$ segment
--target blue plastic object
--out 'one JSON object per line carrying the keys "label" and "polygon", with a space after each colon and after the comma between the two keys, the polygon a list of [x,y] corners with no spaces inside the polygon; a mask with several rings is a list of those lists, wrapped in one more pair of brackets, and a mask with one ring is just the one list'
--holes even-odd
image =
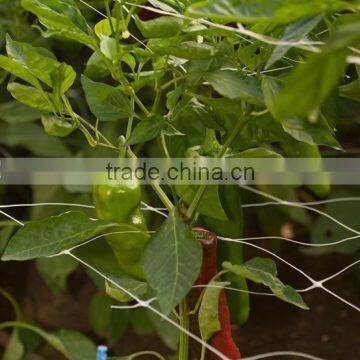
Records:
{"label": "blue plastic object", "polygon": [[97,360],[107,360],[107,350],[108,350],[107,346],[101,345],[99,347],[98,345],[97,352]]}

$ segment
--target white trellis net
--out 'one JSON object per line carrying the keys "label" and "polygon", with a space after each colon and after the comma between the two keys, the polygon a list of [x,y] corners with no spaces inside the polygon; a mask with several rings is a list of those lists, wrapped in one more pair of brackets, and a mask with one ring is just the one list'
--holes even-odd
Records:
{"label": "white trellis net", "polygon": [[[325,283],[339,276],[351,268],[359,264],[360,259],[355,261],[337,272],[319,280],[315,280],[312,276],[307,273],[277,254],[263,247],[253,243],[255,240],[264,240],[275,239],[282,240],[288,243],[304,246],[315,247],[324,247],[331,246],[349,241],[353,241],[360,237],[360,232],[326,213],[313,207],[317,205],[333,202],[350,201],[360,201],[359,197],[340,198],[303,203],[299,202],[292,202],[283,200],[261,191],[247,186],[241,185],[242,188],[272,200],[268,202],[249,204],[242,204],[243,208],[266,206],[273,205],[299,207],[316,213],[326,217],[340,226],[354,233],[356,235],[333,242],[318,244],[307,243],[284,237],[273,236],[255,237],[247,237],[236,239],[218,236],[218,240],[226,242],[232,242],[252,247],[273,257],[282,262],[300,274],[311,283],[308,287],[296,291],[303,293],[319,288],[356,311],[360,312],[360,308],[342,297],[325,286]],[[72,257],[85,266],[95,272],[107,281],[130,297],[135,304],[111,307],[118,310],[125,309],[133,309],[141,307],[146,308],[154,313],[177,328],[218,356],[222,359],[226,360],[228,358],[209,344],[204,342],[201,338],[184,328],[175,321],[161,313],[157,308],[151,305],[156,298],[145,300],[140,298],[127,289],[123,287],[77,256],[72,252],[78,248],[84,246],[102,237],[115,234],[137,232],[135,231],[119,231],[99,235],[83,243],[61,252],[53,256],[67,255]],[[277,351],[257,355],[244,358],[244,360],[254,360],[282,356],[295,356],[310,359],[321,360],[320,358],[304,353],[293,351]],[[92,205],[50,202],[50,203],[18,204],[0,205],[0,209],[20,207],[49,206],[68,206],[88,208],[95,208]],[[165,208],[155,208],[143,202],[142,203],[142,210],[148,211],[152,211],[166,217]],[[225,289],[232,291],[246,292],[253,295],[274,296],[270,293],[249,291],[230,287],[225,287]],[[0,213],[22,226],[24,224],[1,209]],[[216,285],[197,285],[196,287],[216,287]],[[150,234],[155,231],[149,231]]]}
{"label": "white trellis net", "polygon": [[[220,241],[237,243],[252,247],[261,252],[265,252],[288,266],[300,274],[309,281],[310,285],[306,288],[296,290],[303,293],[319,288],[359,313],[360,308],[329,289],[324,284],[347,271],[360,263],[360,259],[345,267],[336,273],[322,279],[317,280],[290,262],[269,250],[253,242],[259,240],[276,239],[299,245],[313,247],[325,247],[356,240],[360,236],[360,232],[326,213],[315,208],[314,206],[332,202],[349,201],[359,201],[360,198],[355,197],[341,198],[302,203],[286,201],[247,186],[240,186],[245,189],[267,198],[272,201],[252,204],[244,204],[243,208],[267,206],[273,205],[278,206],[291,206],[305,209],[326,217],[340,226],[352,232],[355,236],[347,237],[336,242],[317,244],[307,243],[288,238],[270,236],[233,239],[224,237],[217,237]],[[223,360],[229,359],[196,335],[181,326],[175,321],[163,314],[152,305],[154,298],[146,300],[141,299],[131,292],[103,274],[98,270],[75,255],[72,250],[88,244],[103,236],[125,232],[113,232],[95,237],[79,245],[61,252],[54,256],[67,255],[72,257],[102,277],[114,286],[129,296],[135,303],[131,305],[112,307],[116,309],[131,309],[141,307],[148,309],[204,346]],[[317,41],[309,41],[305,39],[297,41],[286,41],[263,35],[246,29],[240,24],[235,28],[202,19],[197,19],[198,22],[206,26],[218,28],[233,32],[246,41],[259,40],[268,44],[296,47],[311,52],[319,52],[323,42]],[[242,360],[254,360],[282,356],[295,356],[315,360],[323,360],[318,357],[295,351],[276,351],[248,357]],[[0,209],[19,207],[50,206],[69,206],[89,208],[93,208],[92,205],[60,203],[37,203],[35,204],[24,204],[0,205]],[[137,4],[125,1],[127,5],[139,7],[157,13],[191,20],[195,20],[175,12],[170,8],[165,10],[149,6]],[[166,217],[166,208],[155,208],[143,202],[142,210],[155,212]],[[227,287],[225,288],[229,290],[247,292],[254,295],[273,296],[273,294],[249,291]],[[1,209],[0,214],[22,226],[23,223]],[[83,0],[78,0],[106,19],[105,14]],[[359,56],[348,56],[348,62],[359,63]],[[148,46],[135,36],[129,33],[132,38],[146,48]],[[358,49],[350,48],[354,54],[359,54]],[[283,68],[267,70],[268,71],[275,71],[284,69]],[[127,7],[123,5],[124,10],[128,11]],[[211,285],[203,285],[206,287]]]}

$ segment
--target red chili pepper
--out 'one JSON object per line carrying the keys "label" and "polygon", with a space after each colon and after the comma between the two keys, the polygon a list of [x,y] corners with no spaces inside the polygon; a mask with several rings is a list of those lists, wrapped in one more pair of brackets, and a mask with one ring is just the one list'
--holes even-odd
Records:
{"label": "red chili pepper", "polygon": [[[231,330],[230,316],[227,304],[226,296],[224,291],[221,291],[219,298],[218,316],[221,326],[221,330],[214,334],[208,343],[232,360],[237,360],[241,358],[240,352],[233,340]],[[196,282],[196,285],[207,285],[217,273],[216,259],[217,237],[215,233],[210,232],[203,228],[195,228],[193,229],[202,245],[203,249],[203,260],[199,276]],[[191,293],[192,296],[200,297],[202,289],[200,288],[194,288]],[[214,354],[209,352],[207,358],[210,360],[219,360],[219,357]]]}
{"label": "red chili pepper", "polygon": [[[219,298],[219,303],[218,316],[221,326],[221,330],[213,335],[210,340],[210,344],[215,348],[220,351],[230,359],[236,360],[241,358],[240,352],[233,340],[231,331],[230,316],[227,304],[225,292],[221,291]],[[218,360],[219,358],[214,354],[209,354],[209,360]]]}

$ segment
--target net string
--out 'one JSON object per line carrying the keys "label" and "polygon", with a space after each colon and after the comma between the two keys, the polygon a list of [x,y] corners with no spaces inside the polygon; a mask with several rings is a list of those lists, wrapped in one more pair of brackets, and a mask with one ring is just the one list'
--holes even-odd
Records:
{"label": "net string", "polygon": [[[151,305],[148,300],[144,301],[137,297],[129,291],[121,286],[75,255],[69,249],[61,252],[72,257],[104,278],[136,301],[138,306],[142,306],[152,311],[162,318],[176,327],[217,355],[222,359],[228,359],[223,354],[186,329],[182,327],[177,323],[163,314]],[[252,32],[239,25],[237,29],[232,28],[225,25],[216,24],[201,18],[199,21],[205,25],[227,30],[259,40],[269,44],[290,46],[297,47],[310,51],[319,52],[319,49],[311,45],[319,45],[324,44],[321,42],[311,42],[302,40],[295,42],[283,41]],[[287,355],[298,356],[309,359],[318,360],[322,359],[310,355],[298,352],[290,352],[282,351],[263,354],[245,358],[244,360],[255,360],[267,357]],[[127,2],[130,5],[144,8],[150,11],[172,16],[179,16],[185,19],[187,17],[146,6]],[[3,211],[0,211],[1,214],[16,222],[20,225],[24,225],[23,223]],[[96,9],[84,1],[79,0],[84,4],[101,15],[106,18],[107,16]],[[326,288],[320,282],[320,285],[324,290],[337,297],[339,296]],[[336,221],[344,227],[358,235],[357,231],[348,227],[340,222]],[[142,41],[138,39],[132,34],[130,34],[136,41],[140,42],[143,46],[148,47]],[[302,273],[310,280],[312,280],[314,286],[319,284],[306,274]],[[145,210],[155,211],[159,213],[160,209],[152,208],[146,208]],[[351,61],[356,63],[360,60],[356,57],[351,57]],[[78,246],[82,246],[89,243],[88,241]],[[290,267],[297,268],[287,262],[286,262]],[[245,242],[245,244],[255,246],[256,245]],[[314,211],[314,208],[308,209]],[[188,19],[193,20],[190,16]],[[162,212],[161,215],[166,216]],[[346,270],[344,268],[341,273]],[[324,216],[328,215],[323,213]],[[263,251],[267,250],[262,248]],[[297,206],[293,204],[291,206]],[[280,260],[287,261],[282,259]]]}
{"label": "net string", "polygon": [[[160,14],[180,18],[186,20],[194,21],[195,20],[204,25],[221,29],[233,32],[239,35],[243,35],[271,45],[284,46],[289,46],[316,53],[320,53],[321,49],[312,45],[324,45],[325,43],[321,41],[309,41],[305,39],[297,41],[293,41],[281,40],[268,36],[254,32],[250,30],[244,28],[242,24],[237,23],[237,29],[230,26],[215,23],[208,20],[202,19],[204,18],[197,19],[174,12],[167,11],[159,9],[149,6],[137,4],[125,1],[126,4]],[[356,56],[347,56],[346,61],[351,64],[352,63],[359,64],[360,58]],[[360,53],[358,49],[351,47],[348,49],[356,53]],[[83,0],[79,0],[83,2]]]}
{"label": "net string", "polygon": [[[147,302],[150,300],[141,300],[130,291],[124,288],[78,257],[71,252],[72,251],[80,246],[84,246],[90,242],[95,240],[95,237],[82,244],[77,245],[70,249],[65,250],[55,255],[69,255],[84,265],[97,273],[133,299],[137,303],[137,307],[143,307],[147,308],[171,324],[179,329],[198,342],[217,355],[222,359],[227,359],[227,357],[222,354],[194,334],[187,330],[152,306]],[[304,290],[308,291],[314,288],[320,287],[334,297],[359,311],[360,309],[347,301],[324,286],[323,283],[339,275],[355,264],[355,263],[348,266],[337,273],[328,277],[320,281],[315,280],[304,272],[280,257],[270,252],[274,256],[299,272],[309,280],[313,285]],[[263,251],[268,252],[268,250],[238,239],[231,239],[231,241],[241,241],[248,245],[254,246]],[[153,211],[158,212],[158,209],[147,205],[146,209]],[[37,206],[56,204],[60,204],[64,205],[64,203],[41,203]],[[102,234],[96,237],[97,240],[100,237],[108,235],[113,233],[109,233],[107,234]],[[79,204],[75,204],[75,206],[79,206],[92,207],[89,205]],[[302,357],[307,356],[311,359],[311,355],[304,354],[300,353]],[[227,237],[220,240],[227,241]],[[20,222],[11,216],[14,221]],[[65,203],[66,206],[73,205]],[[258,356],[262,356],[265,354],[257,355]],[[14,204],[18,206],[22,204]],[[9,207],[11,205],[3,205]],[[4,212],[4,214],[9,215]]]}
{"label": "net string", "polygon": [[[342,227],[357,235],[360,235],[359,231],[350,227],[334,217],[322,211],[308,205],[304,205],[303,203],[297,202],[293,202],[281,199],[277,197],[257,189],[251,187],[246,185],[238,185],[242,188],[261,196],[268,198],[272,200],[277,204],[275,205],[284,205],[301,208],[317,213],[327,218]],[[329,200],[333,202],[333,199]]]}

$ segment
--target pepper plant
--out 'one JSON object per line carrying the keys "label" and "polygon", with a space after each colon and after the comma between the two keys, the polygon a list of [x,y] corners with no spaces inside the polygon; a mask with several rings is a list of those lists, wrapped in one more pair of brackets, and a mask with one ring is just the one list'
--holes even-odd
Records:
{"label": "pepper plant", "polygon": [[[49,39],[69,43],[87,59],[83,65],[74,67],[56,56],[50,48],[23,41],[11,31],[4,38],[6,51],[0,57],[8,92],[30,112],[36,111],[46,134],[64,141],[74,138],[95,150],[89,155],[100,154],[97,149],[103,149],[105,156],[125,158],[148,157],[233,157],[238,158],[261,157],[321,157],[320,146],[342,150],[334,135],[338,120],[338,105],[342,100],[359,101],[359,60],[357,47],[360,35],[359,2],[342,0],[272,1],[207,0],[203,1],[153,1],[149,3],[105,0],[104,4],[79,2],[71,0],[21,0],[21,10],[32,22],[32,31],[39,31],[46,45]],[[215,237],[241,238],[243,234],[242,190],[236,185],[191,185],[161,186],[153,183],[151,190],[137,183],[123,184],[114,182],[93,186],[93,198],[96,214],[72,211],[28,222],[11,237],[2,256],[2,261],[38,259],[39,270],[59,258],[70,257],[104,278],[107,296],[119,303],[135,303],[149,309],[161,337],[180,359],[240,359],[240,352],[232,338],[230,324],[242,325],[249,316],[248,282],[262,284],[280,299],[303,309],[308,308],[296,290],[278,280],[276,265],[271,259],[258,257],[245,261],[241,244],[217,241]],[[36,330],[68,359],[79,359],[77,352],[93,358],[95,349],[83,340],[84,350],[71,350],[69,334],[48,335]],[[159,214],[147,219],[140,206],[146,196],[167,209],[165,221]],[[327,196],[331,188],[325,177],[322,183],[308,189],[318,197]],[[288,186],[283,194],[287,199],[296,196],[295,188]],[[73,144],[73,153],[81,154],[83,148]],[[224,291],[229,286],[238,288],[240,292]],[[61,153],[59,145],[49,156]],[[32,327],[9,322],[8,326]],[[69,273],[77,266],[71,263]],[[298,212],[293,217],[299,221]]]}

